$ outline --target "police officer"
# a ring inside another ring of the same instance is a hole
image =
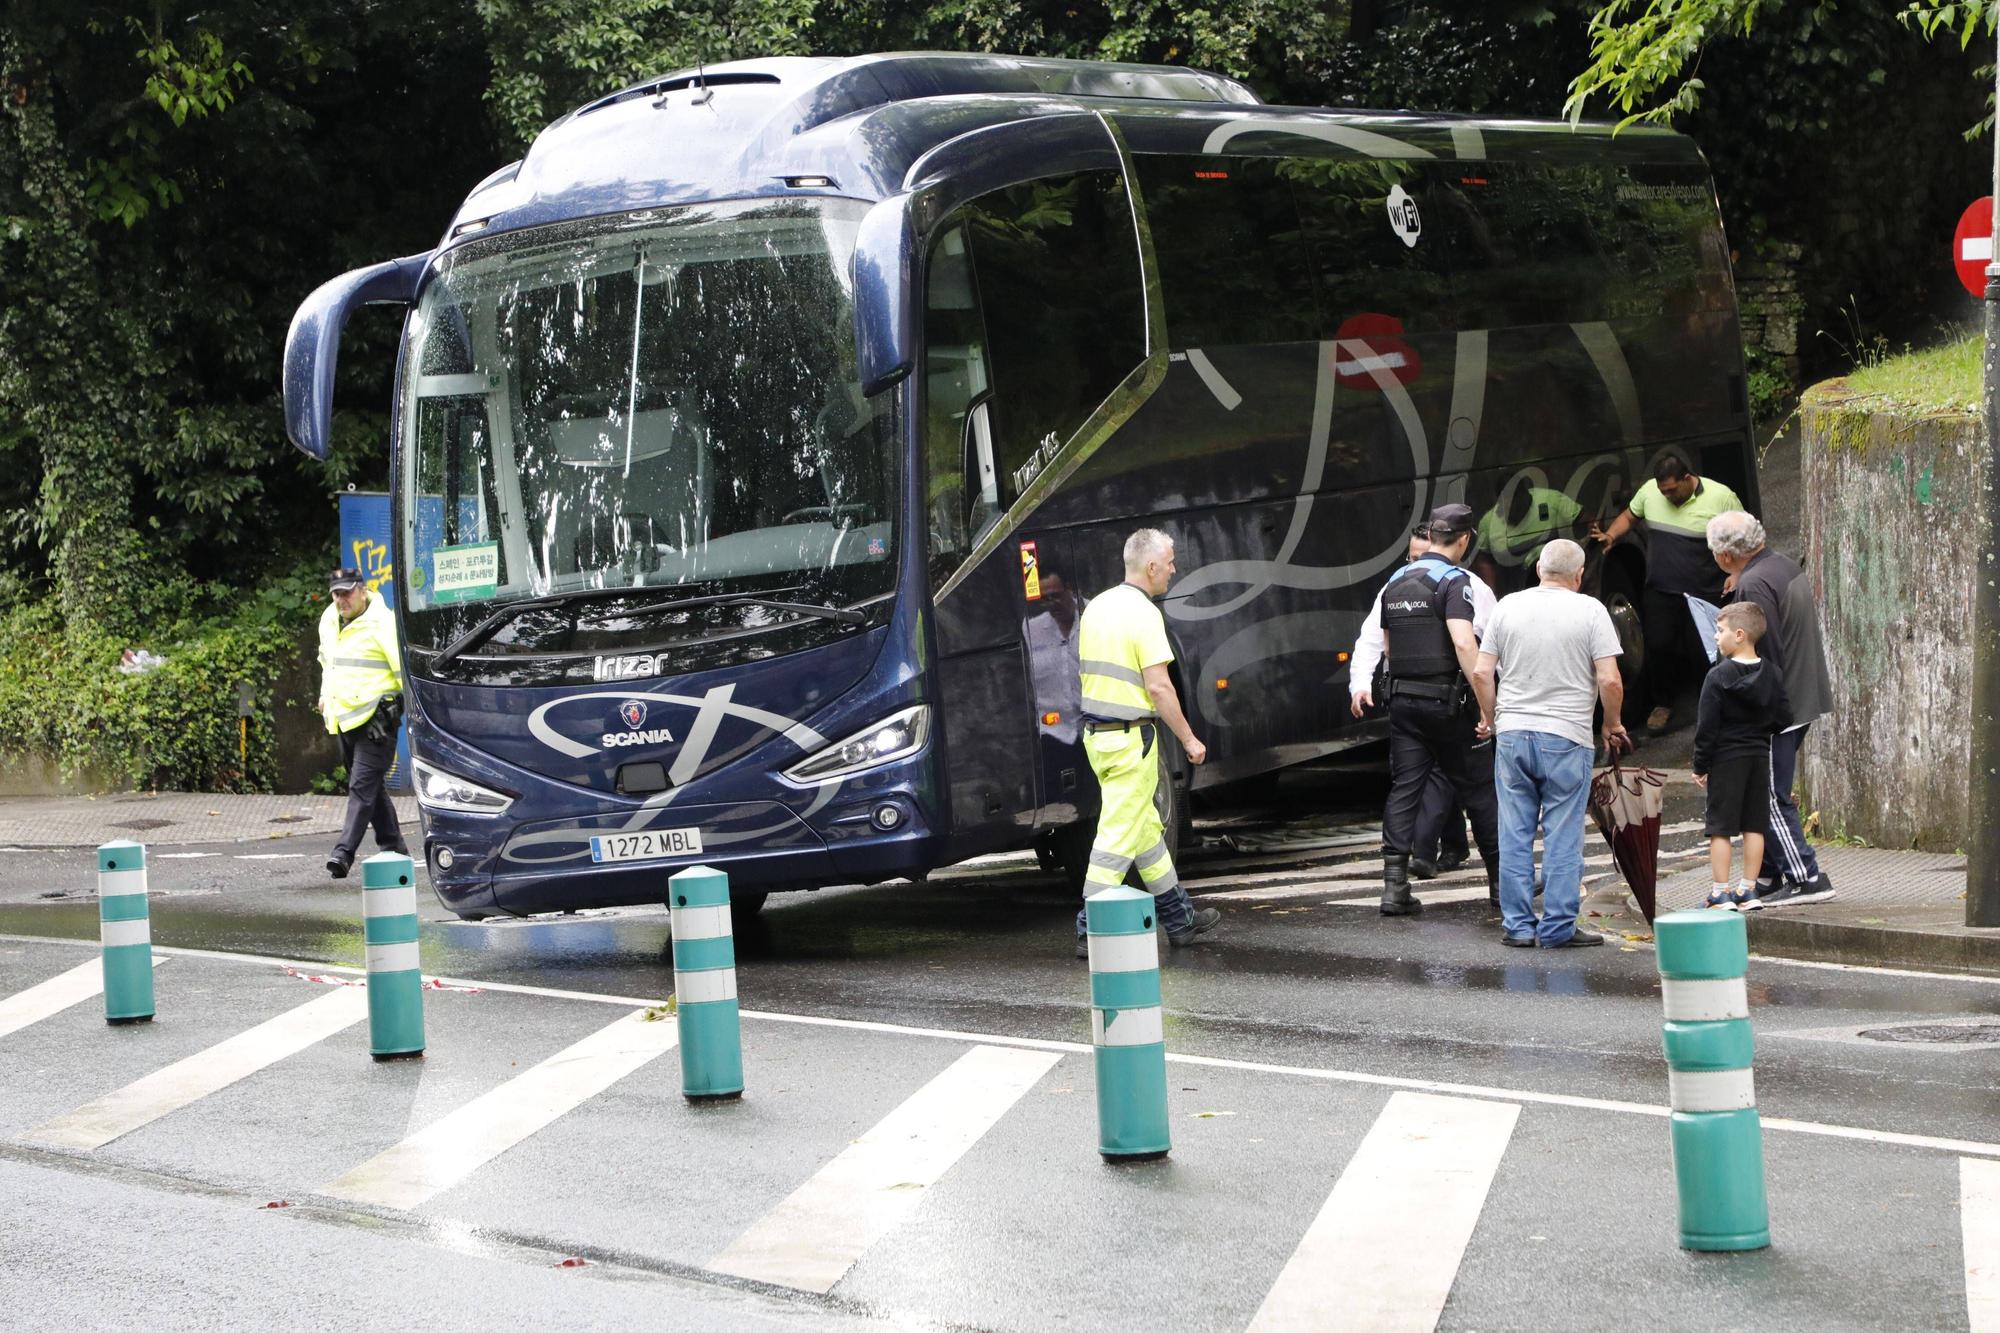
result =
[[[319,619],[319,660],[322,672],[319,708],[329,732],[339,737],[348,776],[349,795],[342,833],[325,864],[333,878],[345,878],[371,821],[380,850],[409,854],[385,782],[393,762],[403,680],[395,617],[384,601],[369,590],[359,570],[345,567],[333,571],[328,582],[333,602]]]
[[[1422,910],[1409,888],[1409,863],[1419,808],[1433,769],[1443,769],[1467,815],[1487,873],[1490,893],[1497,893],[1497,806],[1492,773],[1492,741],[1476,737],[1479,713],[1471,698],[1469,681],[1477,659],[1473,578],[1462,566],[1471,548],[1472,510],[1463,504],[1445,504],[1431,511],[1429,552],[1394,575],[1382,594],[1382,625],[1386,641],[1389,685],[1391,784],[1383,822],[1384,890],[1379,909],[1385,915],[1410,915]]]
[[[1131,868],[1157,900],[1157,916],[1172,946],[1187,945],[1221,919],[1217,909],[1196,910],[1177,878],[1154,801],[1159,778],[1158,729],[1163,724],[1174,732],[1191,764],[1203,764],[1208,752],[1187,721],[1167,669],[1174,659],[1161,612],[1152,600],[1165,594],[1176,570],[1173,539],[1156,529],[1140,529],[1130,535],[1123,548],[1125,581],[1087,603],[1077,630],[1084,746],[1101,791],[1100,809],[1084,887],[1086,895],[1121,884]],[[1076,917],[1077,957],[1087,957],[1085,912]]]

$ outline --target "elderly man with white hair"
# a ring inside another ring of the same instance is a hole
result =
[[[1539,585],[1501,598],[1481,642],[1473,682],[1482,713],[1480,735],[1496,734],[1495,778],[1499,807],[1500,897],[1504,944],[1514,947],[1571,948],[1603,944],[1603,935],[1576,927],[1581,895],[1585,812],[1594,752],[1593,709],[1603,703],[1605,745],[1615,750],[1631,744],[1620,718],[1624,689],[1617,665],[1621,641],[1603,604],[1581,593],[1585,553],[1575,541],[1557,538],[1544,546],[1537,563]],[[1538,823],[1543,830],[1543,912],[1539,922],[1533,912],[1533,847]]]
[[[1747,511],[1735,510],[1717,515],[1707,523],[1706,539],[1716,564],[1730,577],[1732,601],[1755,603],[1764,613],[1769,629],[1758,645],[1758,653],[1777,668],[1791,706],[1792,726],[1772,738],[1770,760],[1770,826],[1755,897],[1743,904],[1743,911],[1804,904],[1829,900],[1835,892],[1805,837],[1792,791],[1798,757],[1811,723],[1832,710],[1830,676],[1811,586],[1798,563],[1768,548],[1764,525]]]

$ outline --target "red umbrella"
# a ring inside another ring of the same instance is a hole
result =
[[[1613,754],[1611,767],[1598,772],[1593,779],[1589,799],[1591,812],[1612,852],[1615,863],[1633,893],[1648,924],[1654,920],[1660,823],[1665,775],[1649,768],[1624,769]]]

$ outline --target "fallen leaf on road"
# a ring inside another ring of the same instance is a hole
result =
[[[1620,932],[1625,939],[1632,942],[1651,942],[1654,937],[1649,933],[1627,932]]]
[[[1885,918],[1858,918],[1857,922],[1861,924],[1885,924]]]
[[[582,1268],[590,1265],[588,1260],[578,1257],[567,1257],[554,1266],[561,1268]]]
[[[289,1200],[274,1200],[262,1205],[262,1209],[285,1209],[293,1206]]]
[[[1196,1113],[1195,1118],[1211,1118],[1235,1116],[1236,1112],[1232,1111],[1204,1111]]]

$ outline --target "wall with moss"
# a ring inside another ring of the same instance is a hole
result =
[[[1818,811],[1821,831],[1858,837],[1878,846],[1950,851],[1967,843],[1975,470],[1985,439],[1979,418],[1962,412],[1918,416],[1854,394],[1842,379],[1809,389],[1802,405],[1803,558],[1821,609],[1834,688],[1835,711],[1816,725],[1800,762],[1801,811]]]

